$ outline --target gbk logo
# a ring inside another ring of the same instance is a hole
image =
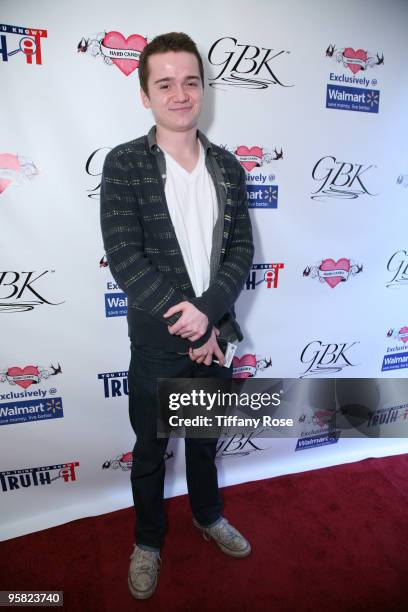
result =
[[[107,154],[111,149],[111,147],[102,147],[92,152],[88,158],[85,165],[85,170],[88,175],[95,178],[96,185],[91,189],[87,189],[88,193],[88,198],[95,199],[99,200],[100,196],[101,179],[103,170],[103,166],[105,158]]]
[[[371,193],[367,187],[367,183],[372,173],[367,176],[367,173],[372,169],[377,167],[373,164],[369,165],[341,161],[337,161],[334,156],[324,156],[315,165],[312,171],[312,177],[316,182],[318,186],[317,190],[312,192],[311,199],[323,201],[327,201],[334,198],[349,199],[354,199],[364,195],[374,196],[379,194]]]
[[[82,53],[89,53],[94,57],[101,57],[106,65],[110,66],[115,65],[125,76],[129,76],[132,72],[138,68],[139,64],[140,55],[147,43],[147,39],[139,34],[133,34],[126,38],[119,32],[115,31],[97,33],[96,36],[87,38],[83,37],[77,45],[77,52]]]
[[[264,430],[257,432],[253,431],[249,435],[245,434],[236,434],[230,438],[220,439],[220,440],[217,446],[216,459],[227,457],[240,457],[249,455],[251,453],[264,450],[268,450],[266,448],[261,446],[259,440],[256,439],[258,435],[262,440],[262,434]]]
[[[313,266],[307,266],[303,272],[303,277],[318,278],[320,283],[325,283],[332,288],[334,288],[340,283],[346,282],[349,278],[363,272],[363,265],[352,263],[348,258],[341,258],[336,262],[334,259],[328,258]]]
[[[276,66],[280,67],[282,56],[290,53],[289,51],[272,49],[245,44],[240,44],[234,37],[224,37],[215,41],[209,50],[208,59],[211,65],[216,67],[217,75],[213,78],[209,79],[211,87],[231,86],[252,89],[265,89],[273,85],[279,85],[283,87],[290,87],[294,86],[283,83],[276,73]]]
[[[279,273],[284,267],[284,263],[263,263],[259,264],[253,264],[251,271],[244,286],[244,289],[251,290],[255,290],[258,285],[265,284],[267,289],[276,288],[278,287]]]
[[[353,347],[360,343],[357,341],[350,343],[341,343],[326,344],[318,340],[308,343],[304,348],[300,356],[301,363],[307,366],[306,370],[299,377],[302,378],[313,376],[330,375],[337,373],[348,367],[353,367],[359,364],[353,363],[354,355]]]
[[[47,275],[56,272],[53,270],[46,270],[39,274],[35,271],[26,272],[8,271],[0,272],[0,312],[20,312],[31,311],[36,307],[44,304],[51,305],[59,305],[65,302],[53,302],[45,296],[43,285],[44,280],[40,281]]]
[[[404,287],[408,286],[408,252],[405,250],[399,250],[392,255],[389,260],[387,264],[387,270],[393,275],[391,279],[387,284],[387,288],[395,288]]]
[[[8,62],[10,58],[19,57],[24,57],[27,65],[42,65],[42,59],[41,39],[47,37],[47,30],[29,27],[0,24],[0,57],[3,62]]]
[[[98,374],[98,379],[103,380],[104,388],[104,394],[105,398],[128,396],[128,371],[124,371],[122,372],[114,372],[102,373]]]

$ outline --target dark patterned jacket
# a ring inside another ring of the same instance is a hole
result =
[[[220,328],[221,338],[232,341],[242,339],[242,334],[235,317],[234,304],[248,275],[252,262],[254,248],[249,214],[244,170],[232,154],[213,144],[198,130],[198,136],[204,148],[207,168],[214,182],[218,205],[218,218],[214,228],[210,268],[210,286],[200,297],[196,297],[187,272],[165,197],[166,168],[164,155],[157,144],[154,126],[147,135],[118,146],[109,152],[104,163],[101,187],[101,226],[106,255],[114,279],[128,297],[128,322],[131,341],[137,344],[145,344],[171,351],[187,351],[189,347],[199,347],[209,338],[213,325]],[[168,333],[168,325],[174,323],[180,315],[175,315],[170,319],[162,318],[166,310],[184,300],[190,301],[209,318],[207,333],[195,342]]]

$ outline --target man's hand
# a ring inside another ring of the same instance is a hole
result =
[[[168,328],[169,333],[181,336],[183,338],[187,338],[191,341],[195,341],[202,337],[207,330],[209,322],[207,316],[198,309],[191,303],[187,301],[183,301],[167,310],[164,314],[163,317],[167,318],[181,311],[182,314],[176,323]]]
[[[220,333],[217,328],[213,327],[211,335],[207,342],[200,347],[195,349],[191,348],[189,350],[189,355],[191,359],[197,363],[203,363],[208,366],[212,364],[213,356],[219,360],[220,366],[223,366],[225,360],[222,352],[219,346],[216,338]]]

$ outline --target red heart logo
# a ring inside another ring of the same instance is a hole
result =
[[[408,328],[406,325],[399,330],[399,334],[400,338],[404,344],[405,343],[408,342]]]
[[[354,60],[361,60],[364,64],[364,68],[368,57],[367,52],[362,49],[358,49],[356,52],[353,48],[346,48],[343,53],[343,57],[347,60],[347,59]],[[363,67],[359,62],[356,63],[352,62],[350,63],[346,62],[346,64],[354,74],[358,73]]]
[[[34,381],[33,377],[38,379],[39,375],[39,371],[37,367],[31,365],[23,368],[17,367],[12,367],[7,370],[7,375],[11,377],[22,377],[21,380],[14,380],[15,383],[25,389],[29,387]]]
[[[16,155],[6,153],[0,154],[0,195],[14,180],[6,178],[1,178],[1,171],[2,169],[6,170],[10,170],[18,173],[20,170],[20,164],[18,159]]]
[[[237,148],[236,153],[237,156],[255,156],[262,159],[263,152],[261,147],[255,146],[249,148],[246,146],[242,145]],[[247,160],[245,161],[239,160],[242,166],[249,172],[254,168],[259,165],[259,162],[252,160],[253,161]]]
[[[336,263],[333,259],[327,259],[323,261],[320,265],[319,269],[323,271],[334,271],[336,270],[349,272],[350,268],[350,261],[344,258],[340,258]],[[323,277],[327,284],[332,288],[336,287],[338,283],[342,282],[343,278],[341,275],[335,276]]]
[[[240,358],[236,356],[233,357],[233,378],[247,378],[255,375],[257,361],[255,355],[251,354],[246,354]]]
[[[113,31],[106,34],[101,45],[110,49],[115,49],[125,51],[136,51],[141,52],[147,44],[147,40],[143,37],[137,34],[133,34],[126,39],[120,32]],[[113,63],[127,76],[131,74],[139,65],[139,59],[127,59],[111,57]]]

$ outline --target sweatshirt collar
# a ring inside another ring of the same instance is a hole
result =
[[[149,131],[147,135],[148,145],[150,150],[153,154],[157,154],[160,150],[156,140],[156,126],[154,125]],[[206,154],[211,150],[212,150],[212,146],[210,142],[207,138],[201,131],[197,129],[197,135],[203,147]]]

